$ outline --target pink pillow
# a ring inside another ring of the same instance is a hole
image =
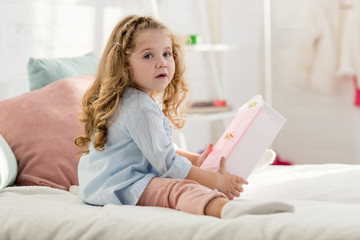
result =
[[[71,185],[78,185],[77,168],[79,159],[75,156],[79,149],[77,149],[74,143],[74,139],[82,133],[82,126],[77,120],[81,106],[81,102],[83,95],[94,79],[94,75],[72,77],[59,80],[33,92],[29,92],[7,100],[0,101],[0,133],[7,142],[14,153],[18,163],[18,173],[16,185],[39,185],[68,190]]]

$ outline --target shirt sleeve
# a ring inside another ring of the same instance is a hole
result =
[[[191,162],[187,159],[176,154],[173,144],[167,135],[163,123],[164,117],[158,108],[148,103],[143,103],[141,107],[137,107],[129,112],[127,114],[125,125],[128,133],[140,149],[153,168],[156,170],[160,177],[178,178],[182,179],[186,177],[191,167]]]

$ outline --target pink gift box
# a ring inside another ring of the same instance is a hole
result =
[[[227,159],[226,164],[227,170],[231,173],[247,179],[256,166],[258,169],[262,163],[262,165],[269,163],[264,163],[263,157],[269,147],[287,120],[268,104],[263,99],[260,95],[257,95],[239,109],[239,111],[213,148],[212,152],[208,156],[200,167],[211,170],[217,170],[219,165],[220,158],[223,156]],[[274,159],[275,153],[271,151],[273,153],[272,160]]]

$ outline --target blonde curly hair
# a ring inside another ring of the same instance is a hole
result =
[[[175,72],[173,78],[165,89],[157,92],[155,97],[161,94],[162,98],[162,111],[175,128],[182,128],[185,122],[183,116],[185,110],[189,104],[185,104],[189,90],[188,85],[184,76],[185,68],[182,50],[182,41],[169,30],[165,25],[151,17],[131,15],[121,20],[114,29],[109,39],[101,58],[97,74],[93,85],[85,92],[82,102],[82,110],[81,115],[78,120],[84,124],[84,135],[80,136],[75,139],[76,146],[84,150],[79,153],[89,153],[88,149],[93,133],[94,135],[94,146],[97,151],[103,151],[106,142],[107,132],[110,122],[110,118],[116,110],[123,94],[128,87],[138,87],[132,80],[132,71],[129,62],[129,58],[135,47],[134,40],[135,34],[139,31],[150,29],[157,29],[166,31],[172,42],[172,47],[175,64]]]

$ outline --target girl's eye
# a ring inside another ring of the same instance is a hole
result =
[[[171,53],[167,53],[169,52],[165,53],[162,55],[165,57],[170,57],[171,55]]]
[[[152,55],[150,54],[148,54],[143,57],[146,59],[151,59],[152,57]]]

